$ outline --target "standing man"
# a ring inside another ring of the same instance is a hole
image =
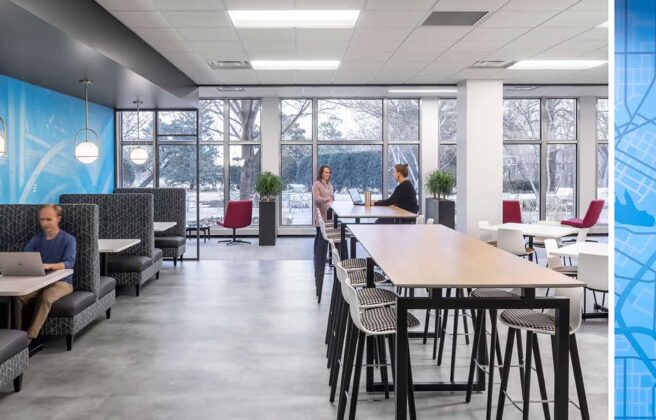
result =
[[[33,237],[24,248],[24,252],[40,252],[44,270],[52,270],[71,269],[75,266],[76,254],[76,238],[59,228],[61,220],[62,208],[57,205],[48,204],[41,207],[39,214],[40,224],[42,232]],[[69,276],[42,289],[18,298],[16,319],[22,324],[23,308],[34,299],[34,309],[31,324],[27,331],[29,340],[36,338],[46,320],[52,304],[73,291],[72,275]]]

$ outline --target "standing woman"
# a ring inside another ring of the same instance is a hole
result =
[[[394,167],[394,178],[398,185],[388,199],[375,201],[374,205],[379,206],[386,206],[395,205],[400,208],[413,213],[417,214],[419,210],[416,191],[412,183],[408,178],[408,163],[396,164]],[[393,222],[389,219],[378,219],[375,223],[393,223],[397,222],[406,223],[410,223],[410,219],[393,219]]]
[[[319,221],[316,216],[316,209],[318,208],[324,221],[328,222],[328,218],[327,214],[330,203],[335,200],[334,192],[332,184],[330,181],[332,172],[329,166],[324,165],[319,168],[317,178],[313,184],[312,189],[313,203],[312,210],[312,214],[314,225],[316,228],[316,234],[314,248],[316,253],[317,244],[321,235]]]

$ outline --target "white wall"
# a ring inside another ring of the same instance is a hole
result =
[[[439,128],[439,102],[438,98],[427,98],[421,100],[421,107],[420,114],[421,118],[420,125],[421,141],[420,145],[421,163],[421,179],[424,183],[429,173],[434,170],[438,169],[438,154],[439,150],[438,146]],[[421,186],[424,198],[430,196],[425,186]],[[425,213],[425,198],[420,205],[422,213]]]

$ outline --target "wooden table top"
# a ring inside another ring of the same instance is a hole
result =
[[[177,225],[177,222],[154,222],[154,231],[157,232],[162,232],[167,230]]]
[[[334,212],[341,218],[416,218],[418,215],[395,206],[371,206],[355,205],[351,202],[337,201],[333,201],[330,205]]]
[[[545,224],[511,223],[505,223],[481,228],[481,230],[492,231],[496,231],[500,228],[516,229],[522,231],[523,235],[530,236],[556,239],[571,235],[575,235],[578,233],[579,229],[573,227],[558,225]]]
[[[140,243],[142,241],[139,239],[99,239],[98,241],[99,253],[117,253],[129,248]]]
[[[373,259],[390,278],[394,285],[400,287],[433,288],[466,288],[470,287],[505,288],[534,288],[581,287],[583,283],[489,245],[479,240],[441,225],[416,225],[412,224],[380,225],[370,225],[350,224],[349,229]]]
[[[44,276],[0,276],[0,296],[23,296],[43,288],[74,273],[72,269],[64,269],[51,272]]]
[[[577,257],[581,253],[598,255],[605,256],[609,256],[609,246],[607,243],[585,242],[579,242],[581,243],[576,243],[559,248],[551,253],[554,255],[566,257]]]

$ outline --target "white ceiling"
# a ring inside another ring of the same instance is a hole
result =
[[[608,2],[604,0],[95,0],[198,84],[255,84],[298,85],[321,84],[453,84],[465,79],[502,79],[506,83],[553,84],[608,83],[608,65],[584,71],[546,70],[470,69],[471,64],[481,60],[568,59],[608,60],[608,29],[596,27],[608,19]],[[230,9],[358,9],[362,12],[354,29],[235,29],[227,14]],[[336,71],[285,71],[213,70],[207,65],[207,60],[252,60],[257,59],[338,59],[342,62]],[[490,11],[476,26],[422,27],[421,23],[434,10],[447,11]]]

